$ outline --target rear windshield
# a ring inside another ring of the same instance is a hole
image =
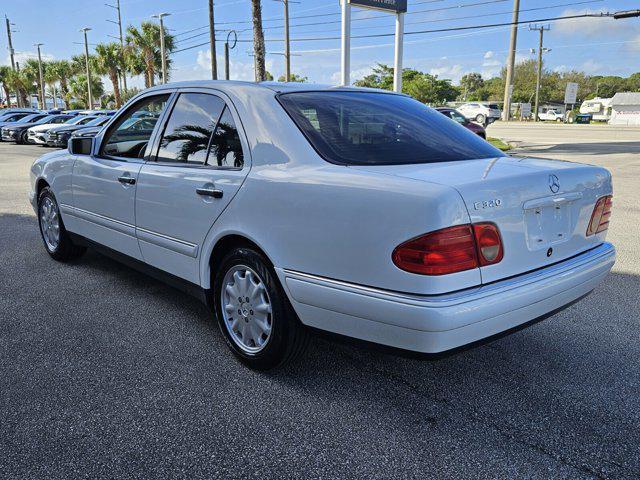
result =
[[[355,165],[383,165],[429,163],[500,157],[504,154],[467,129],[438,112],[409,97],[383,93],[322,91],[281,94],[277,97],[285,109],[321,156],[332,163]]]

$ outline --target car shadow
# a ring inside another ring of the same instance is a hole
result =
[[[184,392],[178,404],[157,402],[161,417],[163,408],[215,416],[218,410],[203,410],[198,401],[232,396],[238,404],[261,415],[265,403],[278,405],[277,425],[292,421],[325,434],[318,441],[330,443],[355,428],[359,451],[384,447],[384,443],[367,444],[367,439],[382,435],[409,447],[414,454],[432,455],[430,445],[450,446],[453,438],[463,453],[485,450],[503,455],[514,447],[543,456],[588,476],[622,477],[640,471],[640,458],[636,453],[640,438],[640,343],[638,337],[640,275],[614,271],[590,296],[545,321],[488,344],[436,361],[423,361],[312,337],[307,352],[296,362],[270,372],[253,372],[233,360],[208,309],[199,300],[91,250],[81,258],[65,265],[51,260],[43,250],[34,216],[0,214],[0,305],[5,304],[0,320],[2,357],[12,369],[30,368],[28,376],[18,378],[28,386],[37,381],[56,390],[66,379],[48,374],[55,363],[49,348],[66,362],[75,362],[69,374],[81,391],[89,392],[100,404],[104,396],[126,409],[130,389],[161,400],[168,391]],[[126,378],[117,390],[112,383],[96,384],[106,373],[115,375],[112,365]],[[328,434],[324,425],[331,425],[333,433]],[[75,397],[70,393],[71,410]]]

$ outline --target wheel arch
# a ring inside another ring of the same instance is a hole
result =
[[[47,181],[47,180],[43,178],[39,178],[36,182],[36,187],[35,191],[36,195],[36,200],[37,200],[42,190],[46,187],[50,187],[50,185]]]
[[[210,289],[212,286],[212,275],[220,264],[225,255],[234,248],[241,247],[246,247],[251,248],[262,254],[268,260],[273,268],[274,264],[272,260],[265,250],[255,240],[244,234],[236,232],[229,232],[220,236],[205,253],[204,258],[207,261],[201,263],[201,286],[205,289]]]

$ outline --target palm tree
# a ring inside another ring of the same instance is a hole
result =
[[[120,45],[114,42],[106,44],[98,44],[95,49],[96,53],[96,59],[97,73],[108,76],[113,86],[116,108],[120,108],[121,104],[122,104],[118,79],[119,68],[122,63],[122,54]]]
[[[18,71],[9,71],[7,77],[7,82],[11,90],[18,92],[22,105],[29,106],[30,104],[28,97],[29,94],[34,91],[34,86],[33,84],[35,79],[30,71],[25,69]]]
[[[9,78],[12,71],[11,67],[3,64],[0,68],[0,82],[2,82],[2,85],[7,104],[7,108],[11,106],[10,94],[11,94],[9,87]]]
[[[162,62],[160,47],[160,26],[151,22],[143,22],[139,28],[130,25],[127,29],[126,41],[127,45],[127,54],[130,58],[128,64],[129,67],[139,67],[144,64],[145,84],[147,88],[154,85],[156,73],[160,71]],[[174,48],[175,43],[173,36],[169,34],[165,27],[164,31],[165,43],[165,49],[168,55]],[[167,57],[167,69],[169,70],[171,61]],[[137,68],[132,68],[133,74]]]
[[[45,86],[49,85],[49,92],[53,99],[53,108],[56,109],[58,108],[57,102],[57,98],[55,85],[59,80],[58,73],[56,69],[54,68],[55,66],[54,62],[43,62],[43,74],[44,78]]]
[[[69,81],[75,72],[71,62],[66,60],[60,60],[49,63],[48,70],[49,72],[50,70],[60,84],[60,94],[67,106],[70,104]]]
[[[260,82],[266,80],[265,53],[265,45],[262,25],[261,8],[261,0],[252,0],[253,26],[254,45],[255,63],[256,72],[255,73],[256,81]]]
[[[37,59],[27,59],[21,71],[26,77],[26,78],[31,80],[31,86],[35,88],[28,88],[29,93],[35,91],[39,99],[41,90],[40,85],[39,67],[39,63]],[[41,98],[42,104],[46,109],[46,103]],[[44,64],[43,66],[43,73],[44,71]]]
[[[89,108],[87,85],[87,79],[86,75],[83,74],[77,75],[72,78],[69,83],[71,95],[82,102],[85,106],[85,108]],[[101,79],[97,76],[91,76],[91,84],[92,94],[94,98],[100,97],[104,92],[104,87]]]

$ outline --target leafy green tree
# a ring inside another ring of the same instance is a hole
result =
[[[291,82],[304,83],[308,82],[308,77],[304,76],[301,76],[291,72],[290,79]],[[287,80],[286,79],[285,75],[281,75],[278,79],[278,82],[284,82]]]
[[[87,79],[86,75],[75,75],[70,81],[70,94],[77,100],[76,104],[81,104],[85,108],[90,108],[88,98]],[[92,95],[94,98],[98,98],[102,96],[104,92],[104,87],[102,81],[98,75],[91,75],[91,83]]]
[[[0,65],[0,81],[2,84],[4,95],[8,107],[10,107],[10,97],[11,93],[10,88],[10,77],[12,70],[10,66],[4,65]]]
[[[460,81],[460,86],[463,92],[463,100],[481,100],[480,98],[476,98],[478,93],[484,86],[484,80],[480,73],[472,72],[474,73],[469,73],[463,76]]]
[[[424,103],[435,104],[441,104],[449,100],[453,100],[460,94],[460,90],[456,87],[452,85],[451,81],[447,79],[440,79],[436,76],[426,73],[411,69],[403,69],[403,92]],[[379,64],[373,69],[373,73],[354,83],[357,86],[392,90],[394,70],[392,67],[383,64]]]

